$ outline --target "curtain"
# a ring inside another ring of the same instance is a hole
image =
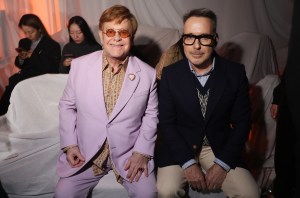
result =
[[[293,6],[293,0],[278,0],[274,1],[270,0],[259,1],[245,0],[177,0],[111,0],[88,0],[90,1],[81,0],[0,0],[0,25],[1,29],[0,34],[0,94],[7,82],[9,76],[16,71],[12,61],[16,55],[14,49],[17,45],[19,39],[23,36],[17,25],[21,16],[26,13],[35,13],[40,17],[50,34],[53,34],[65,28],[69,18],[75,15],[80,15],[84,17],[90,25],[97,25],[101,14],[105,9],[115,4],[121,4],[127,6],[136,16],[140,24],[163,27],[172,28],[182,31],[182,17],[188,10],[196,8],[205,7],[212,9],[218,16],[218,31],[220,39],[219,46],[234,36],[242,32],[247,32],[263,34],[269,37],[273,43],[280,72],[282,71],[285,66],[287,58],[288,41],[289,39]]]

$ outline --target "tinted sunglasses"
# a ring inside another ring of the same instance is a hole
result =
[[[106,32],[102,32],[105,34],[107,35],[105,36],[112,37],[113,37],[118,33],[121,38],[127,38],[131,36],[131,35],[128,30],[119,30],[117,31],[113,29],[107,29]]]

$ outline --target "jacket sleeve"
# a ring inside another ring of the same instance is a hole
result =
[[[158,113],[158,106],[157,89],[156,74],[154,70],[153,69],[152,76],[152,81],[150,87],[148,100],[144,115],[143,115],[142,119],[142,123],[140,127],[140,134],[137,139],[134,147],[133,150],[134,151],[153,157],[154,155],[155,142],[157,137],[157,133],[156,135],[157,130],[158,118],[157,119]]]
[[[234,69],[238,70],[234,76],[238,77],[236,83],[237,87],[236,88],[235,98],[230,115],[229,119],[231,128],[228,139],[224,145],[222,151],[215,156],[228,165],[232,168],[236,167],[240,161],[241,154],[245,146],[246,141],[247,141],[251,126],[251,110],[249,94],[249,86],[248,81],[244,67],[244,66],[239,67]]]

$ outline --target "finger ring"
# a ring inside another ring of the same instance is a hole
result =
[[[144,170],[144,168],[140,168],[137,170],[143,172]]]

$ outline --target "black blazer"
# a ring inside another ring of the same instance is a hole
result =
[[[161,138],[158,145],[158,152],[156,157],[158,166],[162,167],[175,164],[182,165],[189,160],[194,158],[201,151],[203,138],[205,133],[209,141],[212,149],[216,157],[224,162],[232,168],[242,165],[241,160],[241,153],[243,149],[249,133],[251,124],[250,105],[248,90],[248,80],[246,76],[245,69],[243,65],[228,61],[215,54],[215,67],[213,72],[210,77],[211,82],[210,93],[207,106],[205,120],[201,122],[201,111],[198,97],[193,78],[195,78],[189,68],[188,60],[184,59],[168,67],[164,67],[159,88],[159,134]]]
[[[30,77],[44,74],[49,73],[58,73],[59,63],[61,56],[61,49],[59,44],[55,41],[48,37],[45,36],[44,35],[34,50],[30,58],[26,59],[22,65],[19,64],[18,57],[16,57],[15,61],[15,65],[21,69],[21,74],[25,76]]]

